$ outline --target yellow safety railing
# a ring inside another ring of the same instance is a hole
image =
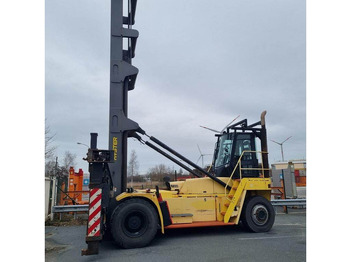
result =
[[[242,170],[260,170],[263,175],[265,170],[269,170],[269,168],[264,168],[263,163],[263,161],[261,161],[261,168],[242,168],[241,163],[242,158],[245,153],[260,153],[262,159],[263,154],[267,154],[269,152],[257,151],[256,151],[247,150],[243,151],[237,162],[237,163],[231,174],[229,179],[226,184],[225,189],[225,197],[231,201],[233,201],[227,197],[227,188],[229,185],[230,181],[234,180],[232,178],[238,166],[239,166],[240,180],[242,179]]]

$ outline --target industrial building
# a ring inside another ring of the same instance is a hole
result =
[[[283,185],[282,180],[284,177],[284,187],[286,198],[306,198],[306,160],[289,160],[291,161],[279,162],[271,164],[271,173],[273,185],[275,187],[279,187]]]

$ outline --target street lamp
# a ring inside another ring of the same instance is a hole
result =
[[[78,145],[83,145],[87,147],[88,149],[89,147],[89,146],[83,143],[77,142]]]
[[[284,162],[283,146],[283,142],[284,143],[289,139],[293,136],[291,136],[289,137],[282,142],[281,143],[279,142],[273,141],[275,140],[269,140],[281,146],[281,152],[282,158],[282,162]]]

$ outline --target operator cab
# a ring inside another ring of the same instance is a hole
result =
[[[235,170],[233,177],[238,179],[240,176],[240,166],[242,177],[259,177],[259,166],[256,145],[256,138],[261,139],[261,134],[262,128],[256,126],[261,125],[260,121],[249,126],[247,125],[247,121],[246,119],[228,127],[224,133],[216,135],[218,138],[215,148],[212,165],[216,177],[230,177],[235,168]],[[241,166],[238,163],[240,158]]]

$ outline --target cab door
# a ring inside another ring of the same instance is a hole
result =
[[[234,151],[232,155],[232,172],[238,162],[240,157],[244,151],[256,151],[255,139],[255,135],[252,133],[236,133],[234,141]],[[255,152],[245,152],[241,159],[241,168],[258,168],[258,161],[257,156]],[[241,170],[242,177],[258,177],[259,175],[258,170]],[[239,169],[239,165],[235,172],[234,177],[238,178],[240,176]]]

